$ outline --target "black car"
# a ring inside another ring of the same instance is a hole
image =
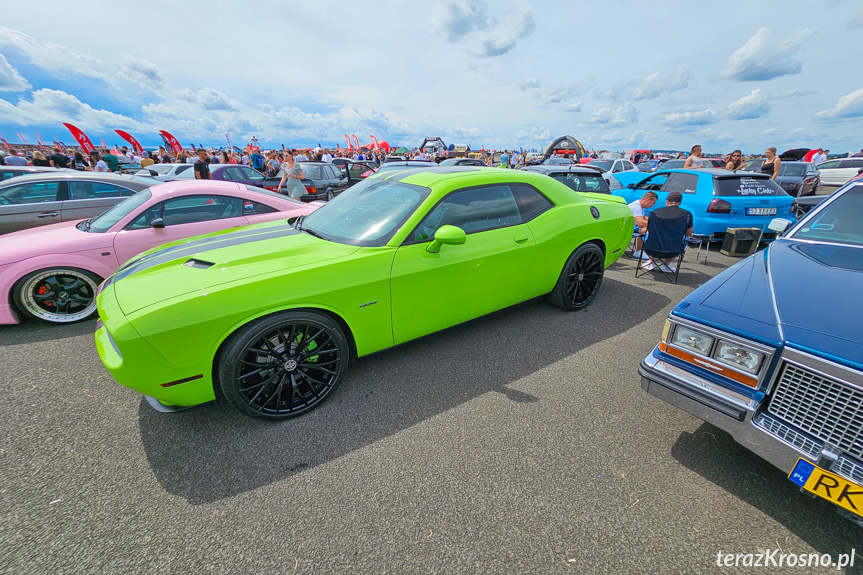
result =
[[[820,175],[812,162],[788,161],[784,161],[780,163],[779,173],[775,181],[782,187],[785,192],[794,197],[810,196],[816,194],[820,181]]]
[[[308,192],[300,197],[300,201],[309,202],[319,200],[330,200],[348,188],[350,184],[347,174],[342,172],[339,166],[326,162],[299,162],[303,177],[302,182]]]
[[[544,174],[563,183],[575,191],[611,194],[608,184],[602,175],[601,171],[586,165],[570,164],[572,165],[540,165],[523,167],[522,170]]]

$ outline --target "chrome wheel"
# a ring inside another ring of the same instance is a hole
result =
[[[91,316],[96,310],[95,295],[100,279],[92,273],[73,268],[54,268],[32,273],[18,283],[14,292],[16,303],[25,314],[41,320],[53,323],[69,323],[83,320]]]

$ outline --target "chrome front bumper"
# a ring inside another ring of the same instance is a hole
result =
[[[762,420],[758,411],[760,403],[715,384],[656,357],[651,353],[640,364],[641,387],[650,394],[703,420],[727,432],[740,444],[785,472],[790,473],[799,458],[804,457],[814,462],[820,461],[820,453],[812,454],[813,446],[794,446],[792,438],[787,441],[756,423]]]

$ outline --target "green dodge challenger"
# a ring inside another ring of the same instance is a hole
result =
[[[606,267],[618,259],[632,237],[633,217],[623,200],[607,194],[578,193],[545,175],[521,171],[466,167],[390,171],[364,180],[308,216],[209,234],[160,246],[130,260],[100,286],[96,343],[101,359],[116,381],[145,395],[152,406],[165,412],[214,400],[218,387],[227,401],[245,414],[274,419],[296,416],[319,405],[345,376],[350,361],[547,293],[553,304],[569,311],[585,307],[596,297]]]

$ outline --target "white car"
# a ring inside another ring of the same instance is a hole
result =
[[[587,165],[595,167],[602,170],[603,177],[609,185],[610,190],[614,190],[622,188],[621,184],[613,175],[621,172],[634,171],[639,171],[631,161],[624,159],[600,159],[591,159]]]
[[[820,174],[820,186],[838,187],[843,185],[858,174],[859,170],[863,169],[863,157],[848,158],[829,160],[817,165],[816,168]]]

